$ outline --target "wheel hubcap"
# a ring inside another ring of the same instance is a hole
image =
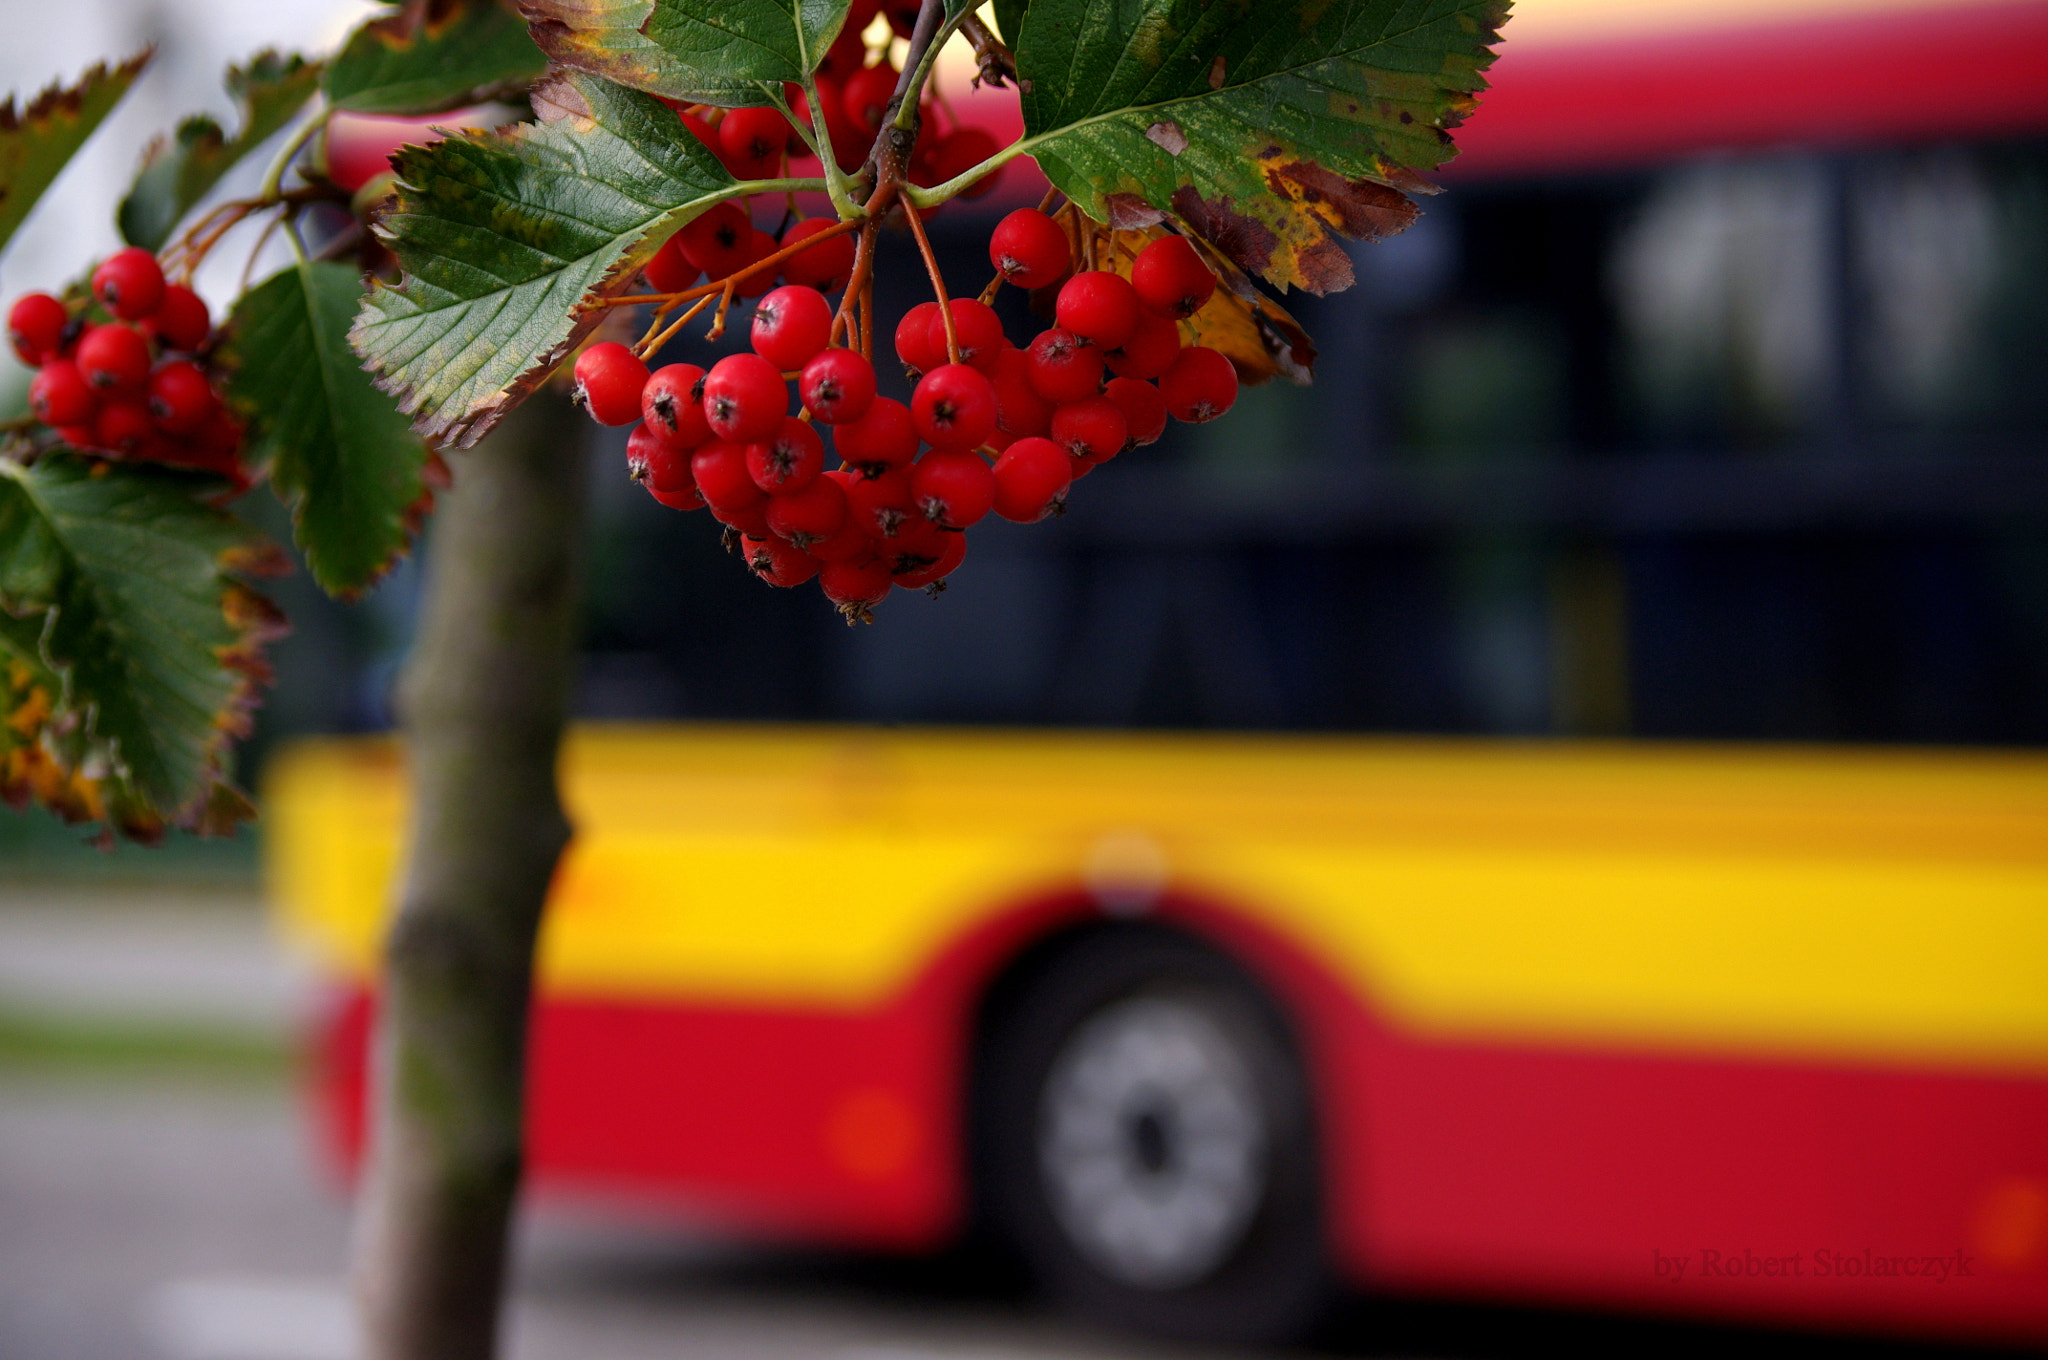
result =
[[[1113,1004],[1080,1026],[1054,1061],[1041,1105],[1038,1140],[1041,1171],[1054,1214],[1076,1247],[1095,1266],[1124,1284],[1170,1290],[1196,1283],[1224,1263],[1241,1240],[1264,1194],[1268,1132],[1255,1080],[1243,1050],[1198,1002],[1173,997],[1143,996]]]

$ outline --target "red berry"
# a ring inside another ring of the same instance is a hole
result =
[[[967,450],[935,449],[918,462],[911,476],[914,501],[925,517],[949,529],[965,529],[985,516],[993,504],[994,484],[989,465],[977,454]]]
[[[1025,351],[1006,349],[1000,353],[991,381],[996,395],[998,414],[998,433],[1020,436],[1044,434],[1049,427],[1054,405],[1040,396],[1030,382],[1030,360]]]
[[[653,291],[661,293],[675,293],[688,288],[698,281],[701,271],[683,252],[679,236],[671,236],[659,249],[643,270],[647,283]]]
[[[779,110],[771,107],[728,109],[718,126],[717,133],[721,158],[736,179],[755,179],[771,177],[780,169],[788,136],[788,126]]]
[[[646,365],[624,343],[609,341],[590,346],[578,358],[575,365],[572,401],[602,425],[619,426],[630,424],[641,418],[641,394],[649,376]]]
[[[717,131],[704,117],[678,108],[679,119],[687,131],[714,157],[720,157],[721,153]]]
[[[880,554],[895,576],[919,570],[939,560],[948,542],[964,537],[962,533],[945,529],[920,515],[913,513],[902,519],[892,534],[877,541]]]
[[[55,426],[55,432],[65,447],[81,450],[92,449],[95,445],[94,427],[91,423]]]
[[[907,369],[920,373],[928,372],[945,364],[948,360],[941,333],[940,344],[934,346],[931,341],[932,326],[939,318],[939,305],[935,300],[913,306],[899,322],[894,335],[894,351]]]
[[[627,441],[627,459],[629,476],[647,489],[657,501],[676,509],[694,509],[706,504],[695,485],[690,452],[677,448],[644,423],[632,429]]]
[[[962,127],[941,140],[933,150],[930,171],[933,184],[945,183],[965,174],[994,155],[1000,148],[995,138],[985,130],[975,127]],[[958,197],[969,200],[981,198],[997,188],[1001,180],[1003,167],[998,165],[959,192]]]
[[[777,286],[777,270],[770,268],[763,268],[750,274],[738,284],[735,290],[736,296],[745,299],[761,298]],[[776,252],[778,248],[774,238],[764,231],[753,229],[749,238],[747,263],[751,264],[765,259]]]
[[[1160,317],[1175,320],[1189,317],[1209,300],[1216,286],[1216,277],[1185,237],[1170,235],[1155,239],[1139,251],[1132,264],[1130,282],[1143,308]]]
[[[91,284],[94,295],[113,315],[124,320],[136,321],[156,313],[162,300],[166,284],[161,268],[151,252],[140,247],[129,247],[115,253],[99,265],[93,273]]]
[[[966,534],[956,532],[948,532],[943,535],[938,558],[929,565],[895,575],[895,585],[908,590],[916,590],[933,586],[942,581],[960,566],[966,553]]]
[[[210,422],[217,400],[210,382],[202,370],[188,361],[174,360],[160,365],[150,377],[148,385],[148,410],[157,427],[168,432],[182,434],[198,433]]]
[[[186,352],[196,351],[203,345],[211,331],[210,315],[205,301],[187,287],[173,283],[166,285],[162,301],[154,315],[142,322],[142,329],[165,349]]]
[[[1033,289],[1057,282],[1068,270],[1070,263],[1070,245],[1066,234],[1050,216],[1035,209],[1014,210],[998,224],[990,238],[989,253],[992,264],[1007,282],[1024,289]]]
[[[896,36],[907,39],[912,36],[922,6],[915,0],[889,0],[880,7]]]
[[[842,102],[848,121],[870,137],[880,129],[899,77],[899,72],[886,61],[851,73],[846,79],[842,93]]]
[[[814,287],[827,292],[837,291],[846,284],[855,260],[856,249],[852,234],[842,233],[805,249],[787,259],[782,266],[783,277],[790,283]],[[794,224],[783,235],[780,248],[788,248],[831,228],[834,224],[827,218],[811,218]]]
[[[815,77],[821,85],[821,98],[825,97],[822,86],[827,79],[836,85],[863,66],[867,55],[863,34],[866,24],[858,22],[857,11],[863,7],[857,3],[849,13],[837,37],[827,50],[816,71]],[[869,6],[868,21],[873,19],[873,9]]]
[[[705,370],[693,364],[679,363],[666,365],[651,374],[642,388],[640,396],[641,417],[648,430],[678,450],[693,449],[710,437],[710,428],[703,411],[702,398]]]
[[[772,533],[804,548],[829,538],[840,531],[847,519],[847,494],[837,480],[818,477],[802,489],[771,496],[766,507],[767,523]]]
[[[757,354],[740,353],[720,358],[704,380],[703,406],[711,431],[722,439],[741,444],[765,441],[775,435],[788,411],[788,391],[778,368]]]
[[[824,593],[847,616],[849,623],[869,620],[869,610],[886,599],[892,580],[887,565],[878,558],[826,562],[817,579]]]
[[[1076,274],[1061,287],[1056,306],[1057,324],[1104,350],[1116,349],[1127,340],[1135,327],[1140,308],[1137,296],[1128,281],[1111,272],[1097,270]]]
[[[861,477],[844,484],[849,516],[868,535],[889,538],[897,535],[906,522],[922,522],[914,497],[909,467],[898,466],[871,477]]]
[[[681,228],[675,238],[685,259],[712,280],[722,280],[749,262],[753,228],[744,209],[727,201],[713,206]]]
[[[114,323],[89,328],[80,341],[76,355],[79,371],[95,388],[110,391],[139,392],[147,382],[150,370],[150,354],[148,342],[139,331],[125,324]]]
[[[832,327],[833,313],[830,303],[814,288],[787,284],[768,293],[756,307],[750,331],[753,349],[781,371],[799,370],[824,349]]]
[[[1168,417],[1165,399],[1152,383],[1121,377],[1110,380],[1104,394],[1117,404],[1125,417],[1128,443],[1135,445],[1148,445],[1156,441],[1164,431]]]
[[[1020,523],[1033,523],[1049,515],[1067,491],[1071,480],[1069,455],[1050,439],[1031,437],[1018,440],[998,458],[992,470],[994,510],[1002,517]]]
[[[1056,405],[1077,401],[1096,394],[1101,389],[1104,360],[1101,351],[1082,342],[1079,337],[1066,330],[1054,328],[1043,332],[1033,340],[1027,351],[1029,383],[1040,397]]]
[[[798,381],[798,396],[803,406],[819,421],[829,425],[842,426],[859,419],[869,410],[876,397],[876,378],[871,364],[857,351],[837,347],[821,351],[804,366]]]
[[[824,448],[822,439],[809,424],[792,417],[785,417],[777,434],[769,440],[746,445],[746,459],[749,472],[758,487],[774,496],[802,491],[824,471]]]
[[[806,551],[823,563],[868,558],[875,554],[876,540],[855,520],[849,505],[849,513],[839,532],[808,545]],[[860,480],[859,474],[844,469],[826,472],[825,478],[837,482],[843,490],[848,490]]]
[[[741,555],[748,569],[765,582],[776,587],[791,588],[816,577],[822,565],[817,559],[795,545],[771,536],[766,538],[743,537]]]
[[[955,338],[960,350],[960,361],[987,373],[994,372],[997,356],[1007,347],[1001,321],[993,309],[975,299],[962,298],[951,300],[944,312],[935,307],[928,325],[927,351],[942,355],[947,353],[945,322],[947,311],[952,315]]]
[[[69,311],[60,300],[46,293],[31,293],[16,301],[10,311],[8,320],[9,336],[15,352],[23,363],[31,367],[39,367],[59,353],[70,318]]]
[[[99,449],[124,457],[133,455],[156,436],[157,432],[148,412],[140,402],[129,400],[103,402],[96,413],[93,424],[93,444]]]
[[[892,398],[876,397],[864,415],[855,421],[836,426],[833,439],[840,456],[848,463],[866,470],[908,464],[916,456],[918,439],[910,408]]]
[[[743,446],[714,439],[698,448],[691,457],[691,473],[695,486],[719,519],[729,522],[728,516],[761,507],[767,496],[751,478]]]
[[[1122,450],[1128,438],[1127,424],[1120,407],[1108,396],[1097,396],[1058,408],[1051,421],[1051,440],[1075,457],[1091,462],[1106,461]]]
[[[965,364],[944,364],[925,375],[914,390],[911,406],[913,421],[919,436],[935,448],[971,449],[983,442],[996,427],[995,392],[986,375]]]
[[[30,385],[30,407],[37,420],[49,426],[79,425],[90,421],[98,403],[98,394],[86,380],[74,360],[54,359],[46,362]]]
[[[1158,378],[1169,368],[1182,347],[1178,324],[1142,310],[1132,333],[1122,346],[1105,354],[1105,360],[1110,371],[1120,377],[1151,380]]]
[[[1184,349],[1159,381],[1159,387],[1169,413],[1183,422],[1199,423],[1214,419],[1226,412],[1237,398],[1238,382],[1235,371],[1227,358],[1218,351],[1202,346],[1192,346]]]

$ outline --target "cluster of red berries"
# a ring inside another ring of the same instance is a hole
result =
[[[207,304],[186,286],[167,282],[153,254],[133,246],[108,257],[91,275],[91,290],[101,321],[88,303],[75,307],[48,293],[30,293],[14,303],[8,315],[9,338],[19,359],[37,371],[30,388],[30,411],[68,447],[117,459],[151,461],[206,470],[242,481],[238,457],[243,431],[227,410],[198,356],[212,332]]]
[[[752,352],[726,356],[708,369],[682,362],[652,371],[626,345],[608,341],[587,348],[575,363],[575,399],[602,425],[629,426],[628,470],[660,503],[684,510],[705,506],[737,536],[746,565],[769,584],[792,587],[813,578],[850,621],[864,621],[893,587],[938,589],[966,555],[965,530],[991,513],[1027,524],[1061,511],[1071,484],[1126,449],[1158,439],[1169,416],[1195,423],[1221,416],[1237,397],[1236,371],[1221,352],[1183,344],[1180,325],[1210,298],[1217,280],[1184,237],[1162,236],[1140,251],[1129,279],[1108,271],[1072,272],[1068,237],[1048,215],[1027,208],[1008,216],[991,237],[990,259],[1006,281],[1028,289],[1059,283],[1054,324],[1020,350],[1010,343],[994,310],[973,298],[949,301],[952,336],[937,301],[913,307],[895,331],[895,353],[917,380],[909,405],[879,394],[871,361],[852,349],[832,346],[833,309],[816,287],[793,282],[766,293],[751,319]],[[821,427],[829,427],[841,468],[829,469]],[[802,414],[789,412],[791,377]]]
[[[842,170],[853,171],[865,160],[881,127],[901,74],[885,54],[870,65],[864,33],[880,12],[899,37],[908,37],[916,19],[917,5],[855,0],[838,35],[813,75],[833,159]],[[777,108],[761,107],[724,110],[700,106],[676,105],[684,126],[739,179],[768,179],[781,173],[786,162],[809,157],[810,149]],[[921,187],[932,187],[965,173],[1000,150],[996,139],[984,129],[958,125],[943,133],[937,130],[939,106],[929,98],[920,107],[919,137],[912,149],[908,178]],[[792,115],[808,130],[814,126],[804,88],[792,82],[784,90]],[[990,174],[963,192],[962,197],[979,197],[995,188],[998,176]]]

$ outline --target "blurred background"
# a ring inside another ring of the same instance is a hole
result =
[[[848,629],[814,590],[768,591],[721,551],[706,519],[666,511],[625,478],[622,430],[589,433],[593,501],[578,716],[2031,746],[2048,739],[2048,79],[2039,62],[2048,6],[1997,0],[1796,0],[1791,4],[1532,0],[1510,25],[1490,94],[1420,223],[1395,241],[1354,249],[1358,286],[1328,299],[1286,299],[1321,348],[1315,387],[1249,390],[1226,421],[1186,428],[1097,472],[1058,522],[986,525],[943,599],[896,597],[871,628]],[[261,915],[257,839],[99,853],[38,814],[0,816],[0,1356],[314,1357],[344,1353],[343,1208],[308,1148],[291,1089],[289,1046],[314,987],[271,947]],[[880,1263],[750,1254],[558,1210],[532,1226],[515,1354],[922,1355],[1132,1349],[1070,1330],[981,1285]],[[5,0],[0,86],[21,95],[153,41],[158,60],[0,261],[6,295],[62,282],[116,245],[110,212],[149,136],[201,108],[233,121],[220,69],[263,46],[324,51],[374,6],[337,0]],[[358,606],[331,603],[300,573],[274,590],[295,624],[241,774],[260,786],[267,754],[295,735],[384,730],[432,546]],[[1365,1349],[1520,1354],[1539,1336],[1606,1342],[1633,1324],[1420,1309],[1376,1331]],[[991,222],[1035,193],[1020,173],[991,199],[934,222],[947,277],[978,286]],[[1666,1327],[1644,1343],[1715,1351],[1758,1340]],[[882,275],[884,324],[920,298],[912,272]],[[275,503],[252,497],[249,510],[285,536]]]

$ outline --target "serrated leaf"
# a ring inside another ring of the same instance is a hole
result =
[[[589,72],[642,91],[680,101],[730,107],[758,106],[770,101],[766,90],[806,78],[816,67],[842,26],[851,0],[519,0],[536,43],[557,65]]]
[[[466,132],[398,153],[399,202],[382,220],[379,232],[405,270],[399,287],[375,286],[364,303],[350,341],[427,439],[466,447],[537,384],[600,319],[588,304],[623,289],[669,234],[707,208],[758,186],[735,181],[658,100],[584,73],[567,72],[534,88],[535,104],[550,121],[493,132]]]
[[[1218,0],[1031,0],[1016,47],[1028,150],[1055,185],[1098,221],[1111,221],[1111,198],[1124,197],[1174,214],[1246,270],[1276,285],[1324,293],[1350,286],[1353,269],[1336,235],[1370,240],[1400,231],[1417,213],[1403,192],[1432,192],[1418,172],[1434,169],[1453,154],[1450,131],[1474,108],[1509,0]]]
[[[426,451],[388,395],[378,390],[347,342],[363,292],[359,274],[349,266],[328,262],[289,266],[240,298],[234,309],[225,359],[232,372],[229,396],[250,422],[251,451],[256,461],[268,460],[271,485],[293,512],[294,537],[316,581],[331,594],[351,598],[380,578],[408,549],[426,493],[422,478]]]
[[[238,105],[240,129],[231,140],[213,117],[201,114],[185,119],[169,139],[158,138],[148,150],[134,184],[118,210],[117,222],[125,241],[152,250],[160,249],[184,215],[235,165],[284,126],[303,108],[319,86],[321,67],[300,57],[265,50],[244,66],[230,67],[224,83]]]
[[[52,84],[25,107],[18,109],[11,94],[0,106],[0,248],[4,248],[43,193],[130,87],[154,54],[150,48],[111,69],[104,64],[94,66],[73,85]]]
[[[222,767],[229,738],[244,732],[256,685],[266,677],[259,646],[277,631],[277,613],[231,574],[266,559],[266,545],[254,532],[200,499],[219,483],[152,467],[105,465],[52,453],[29,468],[0,460],[0,608],[8,617],[0,642],[10,654],[7,797],[34,794],[64,813],[116,820],[132,833],[152,820],[209,829],[246,802],[225,785]]]
[[[394,11],[361,24],[330,63],[322,86],[332,107],[370,114],[424,115],[484,101],[523,90],[543,73],[547,60],[529,36],[524,20],[501,0],[405,0]]]

